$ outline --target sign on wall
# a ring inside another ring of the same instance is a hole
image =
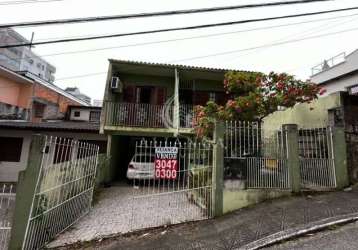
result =
[[[178,147],[156,147],[155,150],[155,178],[158,179],[169,179],[174,180],[177,178],[178,164]]]

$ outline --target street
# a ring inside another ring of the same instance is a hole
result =
[[[335,228],[331,228],[331,230],[328,230],[311,234],[309,236],[290,241],[280,244],[269,247],[263,249],[270,250],[291,250],[295,249],[306,250],[320,249],[339,250],[353,250],[358,249],[358,243],[357,239],[358,233],[358,222],[353,223],[344,226]]]

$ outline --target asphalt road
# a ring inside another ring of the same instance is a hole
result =
[[[345,225],[346,226],[332,228],[329,230],[319,232],[300,238],[277,245],[272,246],[264,249],[267,250],[316,250],[354,250],[358,249],[358,222],[353,223]]]

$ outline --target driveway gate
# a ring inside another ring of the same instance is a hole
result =
[[[91,206],[96,173],[98,152],[98,146],[70,139],[57,137],[47,137],[46,135],[42,155],[41,163],[37,178],[37,182],[28,220],[22,249],[40,249],[56,235],[66,229],[88,212]]]
[[[213,165],[212,156],[212,146],[208,144],[188,142],[150,141],[143,140],[136,143],[136,149],[134,157],[130,164],[129,168],[132,174],[137,179],[133,181],[133,195],[131,207],[131,224],[132,230],[185,222],[206,219],[212,217],[212,169]]]

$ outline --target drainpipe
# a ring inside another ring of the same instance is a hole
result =
[[[174,96],[174,100],[173,119],[173,128],[175,129],[174,136],[177,137],[179,133],[179,74],[177,68],[175,68],[175,83]]]

